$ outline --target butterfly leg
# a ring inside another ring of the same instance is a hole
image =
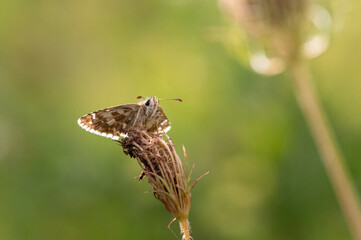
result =
[[[140,113],[142,109],[143,108],[139,108],[133,122],[132,128],[134,129],[134,127],[135,127],[137,122],[139,118]]]

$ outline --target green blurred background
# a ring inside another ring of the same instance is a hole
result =
[[[184,103],[165,101],[161,103],[173,125],[169,133],[181,154],[181,144],[185,145],[190,163],[195,165],[193,179],[209,170],[210,174],[194,188],[190,219],[194,239],[248,239],[252,240],[307,239],[352,239],[307,127],[293,96],[288,74],[267,78],[256,74],[239,64],[220,42],[214,41],[209,33],[209,29],[226,26],[226,22],[219,10],[217,1],[167,0],[132,0],[44,1],[2,0],[0,19],[0,240],[97,239],[180,239],[177,223],[172,224],[172,232],[166,228],[172,217],[152,195],[143,193],[151,189],[146,180],[139,183],[133,178],[141,172],[136,161],[124,155],[120,146],[111,140],[87,133],[77,125],[77,118],[89,112],[109,106],[137,101],[135,96],[157,96],[161,98],[182,98]],[[351,0],[352,10],[346,15],[343,31],[335,38],[329,50],[312,63],[312,70],[324,105],[346,158],[349,169],[359,191],[361,187],[361,119],[360,42],[361,2]]]

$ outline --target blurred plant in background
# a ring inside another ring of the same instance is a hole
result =
[[[358,196],[353,185],[348,171],[344,165],[344,161],[320,102],[312,83],[311,75],[308,69],[307,60],[318,56],[328,48],[332,25],[331,15],[326,8],[309,0],[292,0],[288,1],[278,0],[220,0],[220,6],[235,24],[235,34],[240,36],[235,45],[245,46],[235,51],[245,55],[240,59],[247,59],[251,67],[255,72],[266,75],[278,74],[286,70],[290,73],[294,86],[294,92],[312,134],[337,197],[342,210],[355,239],[361,240],[361,213]]]
[[[326,51],[329,46],[332,36],[336,32],[340,31],[343,20],[343,15],[349,8],[349,2],[335,0],[328,3],[330,9],[333,9],[332,14],[329,9],[318,2],[307,0],[277,1],[267,0],[263,1],[241,0],[219,0],[220,6],[229,18],[231,27],[226,31],[226,35],[223,41],[239,59],[242,63],[249,66],[257,73],[267,75],[273,75],[281,73],[286,69],[288,60],[296,51],[306,59],[311,59],[319,56]],[[242,28],[238,28],[241,24]]]

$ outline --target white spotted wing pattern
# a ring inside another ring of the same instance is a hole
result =
[[[107,108],[87,114],[78,119],[78,124],[84,129],[89,132],[115,140],[117,140],[121,137],[127,136],[127,131],[135,129],[141,129],[155,133],[167,132],[171,127],[168,119],[160,106],[159,106],[157,97],[150,97],[152,98],[147,98],[137,104],[125,104]]]

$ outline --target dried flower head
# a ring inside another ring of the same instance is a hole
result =
[[[293,31],[298,28],[304,17],[308,1],[306,0],[229,0],[220,0],[221,5],[228,14],[234,18],[237,22],[245,27],[250,34],[257,37],[261,36],[265,36],[269,34],[273,31],[278,31],[282,30]]]
[[[309,7],[309,0],[219,0],[220,6],[227,16],[243,29],[254,41],[250,45],[258,51],[262,47],[262,52],[270,58],[268,63],[262,62],[263,65],[269,64],[273,64],[276,70],[265,69],[263,73],[268,74],[272,74],[281,70],[280,61],[286,62],[290,59],[298,56],[301,50],[301,45],[304,43],[303,34]],[[270,62],[278,57],[278,61]],[[255,69],[258,73],[263,71],[259,71]]]
[[[143,171],[139,178],[141,179],[146,176],[153,189],[154,196],[162,203],[169,213],[171,213],[180,223],[183,234],[185,239],[189,239],[189,234],[188,217],[191,204],[191,189],[205,174],[190,184],[190,173],[184,148],[183,147],[186,166],[185,168],[182,162],[176,151],[173,143],[167,134],[160,134],[150,133],[143,130],[133,130],[128,132],[128,137],[124,138],[121,143],[125,153],[133,158],[136,158]],[[166,137],[167,141],[164,140],[162,136]]]

